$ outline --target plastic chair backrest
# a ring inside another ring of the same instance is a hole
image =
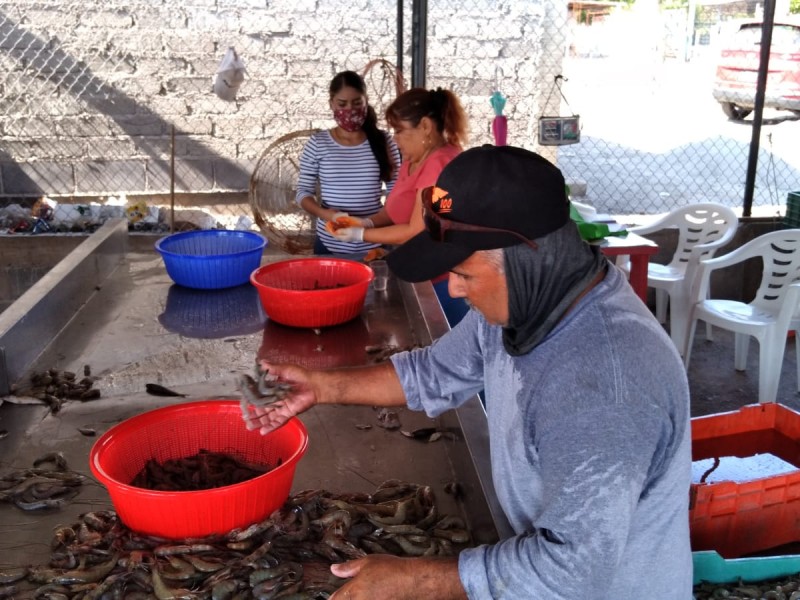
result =
[[[680,271],[685,271],[692,260],[697,261],[712,256],[715,251],[732,239],[738,227],[738,217],[731,208],[715,203],[698,203],[676,209],[651,224],[629,229],[643,236],[664,229],[678,229],[678,239],[675,252],[668,265]]]
[[[695,302],[707,297],[712,271],[728,267],[755,258],[762,259],[762,277],[758,288],[749,304],[766,310],[776,315],[790,286],[800,280],[800,229],[786,229],[763,234],[725,255],[703,261],[691,294]]]
[[[696,323],[701,319],[735,333],[735,368],[740,371],[745,371],[750,337],[756,337],[759,342],[759,402],[775,402],[788,330],[800,335],[800,320],[797,315],[800,302],[800,229],[786,229],[763,234],[725,255],[701,261],[691,290],[692,310],[683,349],[684,363],[688,369]],[[711,277],[714,271],[720,270],[759,258],[762,268],[761,282],[751,301],[721,300],[708,299]],[[796,337],[795,342],[798,358],[798,379],[800,379],[800,340]]]
[[[746,258],[760,256],[763,262],[762,279],[753,299],[749,304],[774,312],[781,306],[791,284],[800,281],[800,228],[768,233],[750,242],[754,246],[746,253],[742,255]],[[798,314],[796,309],[793,314]]]

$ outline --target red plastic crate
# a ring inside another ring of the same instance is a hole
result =
[[[693,551],[715,550],[725,558],[735,558],[800,540],[800,470],[787,473],[739,482],[693,483],[690,492],[690,522],[691,542]],[[770,453],[795,466],[800,465],[800,413],[776,403],[747,405],[738,411],[692,418],[692,457],[694,461],[723,456],[749,457],[761,453]]]

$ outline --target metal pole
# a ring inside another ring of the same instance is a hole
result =
[[[694,39],[694,33],[696,18],[696,0],[689,0],[686,29],[685,31],[684,50],[684,61],[689,62],[692,58]]]
[[[775,0],[765,0],[760,53],[760,61],[757,79],[754,114],[746,177],[743,213],[743,217],[750,217],[751,213],[757,168],[759,147],[767,78],[775,11]]]
[[[175,127],[173,123],[171,127],[171,142],[170,165],[170,195],[171,199],[170,222],[170,233],[174,233],[175,218],[174,220],[175,212]]]
[[[411,80],[412,87],[426,87],[426,59],[427,25],[427,0],[413,0],[412,5],[412,47],[411,51],[412,61],[412,82]]]
[[[404,8],[403,4],[404,0],[397,0],[397,22],[396,53],[397,51],[396,65],[399,72],[403,74],[404,43]]]

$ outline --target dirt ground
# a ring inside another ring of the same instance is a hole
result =
[[[692,417],[736,410],[747,404],[758,403],[758,366],[759,350],[757,340],[751,339],[748,358],[747,369],[742,372],[734,370],[734,337],[732,333],[718,328],[713,329],[713,341],[706,341],[705,324],[700,323],[695,336],[688,374],[692,403],[691,407]],[[800,397],[798,393],[797,356],[794,337],[788,337],[779,384],[777,402],[800,411]]]

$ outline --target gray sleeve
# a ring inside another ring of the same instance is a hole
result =
[[[479,330],[481,326],[481,318],[476,311],[469,311],[462,321],[453,329],[431,345],[425,348],[393,355],[391,358],[406,396],[408,407],[413,410],[424,411],[432,418],[449,409],[456,408],[483,389],[483,363],[479,341]]]

